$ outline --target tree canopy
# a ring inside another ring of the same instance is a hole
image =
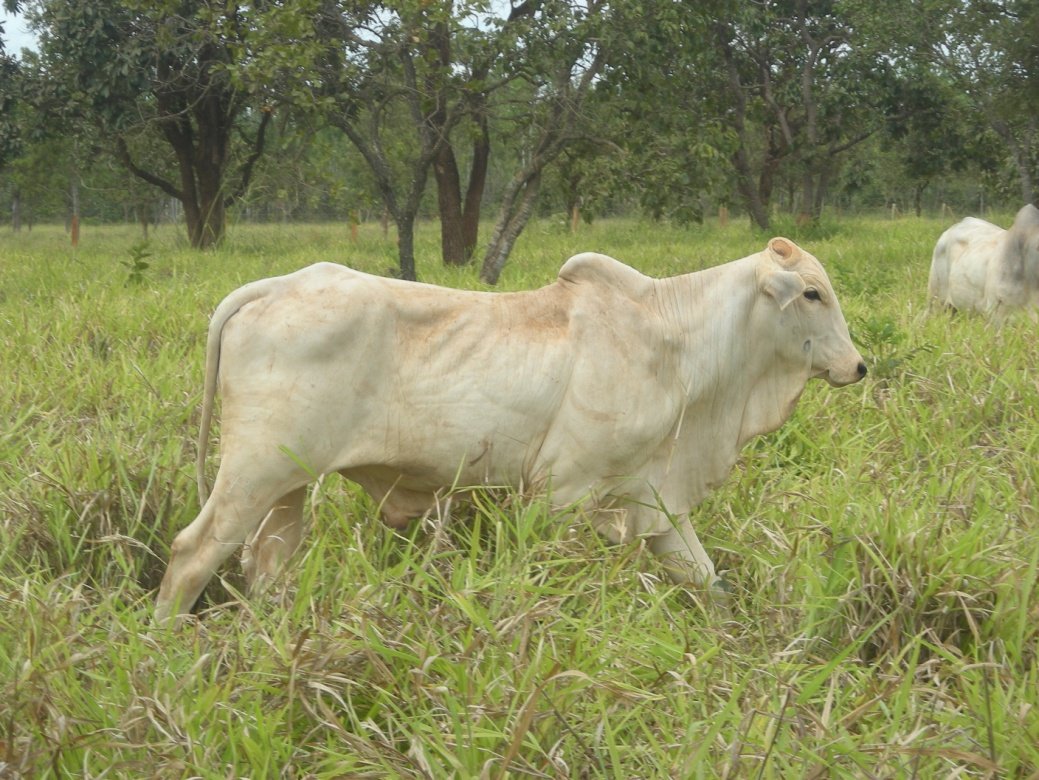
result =
[[[637,210],[657,219],[696,220],[723,205],[765,230],[780,213],[811,223],[827,209],[897,203],[920,211],[928,202],[961,201],[966,211],[980,196],[1012,206],[1036,201],[1039,125],[1029,106],[1039,91],[1039,6],[1032,0],[927,0],[776,0],[750,4],[732,0],[526,0],[507,5],[479,0],[268,0],[214,5],[200,0],[98,0],[5,0],[5,7],[27,14],[39,46],[19,59],[0,45],[0,193],[20,211],[54,217],[69,197],[52,193],[83,179],[93,182],[90,208],[108,218],[153,214],[164,200],[176,202],[193,246],[210,247],[224,235],[227,209],[241,207],[245,219],[389,219],[397,226],[399,275],[415,277],[413,231],[418,218],[439,219],[444,263],[466,264],[482,253],[481,277],[493,284],[530,216],[557,208],[572,220]],[[485,237],[478,234],[484,215],[497,215]]]

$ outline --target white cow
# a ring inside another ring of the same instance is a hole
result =
[[[837,387],[858,381],[867,373],[821,263],[787,239],[773,238],[762,252],[715,268],[657,280],[601,254],[585,253],[568,259],[555,282],[535,291],[512,293],[462,291],[368,275],[324,262],[286,276],[257,281],[233,292],[218,307],[210,323],[198,464],[203,510],[175,539],[156,605],[158,620],[189,609],[222,562],[244,543],[243,562],[252,587],[275,575],[300,542],[305,486],[319,475],[335,471],[358,483],[379,502],[384,521],[395,528],[430,510],[443,488],[492,484],[547,490],[554,504],[586,510],[602,533],[619,542],[643,536],[676,580],[715,585],[716,573],[686,514],[726,477],[748,439],[775,430],[789,417],[808,379],[821,376]],[[218,381],[223,400],[220,468],[208,500],[202,470]]]
[[[1039,209],[1029,204],[1019,210],[1010,229],[1005,230],[984,220],[969,217],[952,226],[941,235],[934,249],[929,280],[929,294],[938,303],[958,309],[973,309],[988,314],[998,323],[1014,310],[1024,307],[1039,307]]]

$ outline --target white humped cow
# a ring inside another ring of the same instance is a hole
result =
[[[1011,227],[1007,231],[987,221],[972,217],[965,218],[948,229],[938,239],[933,253],[929,279],[929,295],[937,303],[957,309],[977,310],[991,316],[994,321],[1001,322],[1013,311],[1027,307],[1033,317],[1039,304],[1039,209],[1029,204],[1019,210]]]
[[[360,485],[378,502],[384,522],[397,528],[430,510],[445,489],[493,484],[546,491],[554,505],[572,507],[613,541],[643,538],[676,581],[717,585],[715,567],[688,520],[688,512],[727,476],[748,439],[775,430],[789,417],[808,380],[819,376],[837,387],[861,380],[866,372],[825,271],[816,259],[785,238],[773,238],[760,253],[703,271],[662,279],[651,278],[605,255],[586,253],[568,259],[554,282],[538,290],[510,293],[464,291],[377,277],[327,262],[244,286],[221,302],[210,323],[198,465],[202,512],[176,537],[157,601],[157,619],[188,611],[219,566],[239,547],[251,587],[274,577],[300,542],[305,488],[319,475],[337,472]],[[217,385],[222,396],[221,463],[208,498],[203,468]]]

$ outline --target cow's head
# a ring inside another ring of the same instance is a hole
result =
[[[1039,305],[1039,209],[1030,204],[1025,204],[1018,212],[1012,225],[1007,233],[1000,262],[1000,268],[1002,276],[1000,294],[1005,299],[1003,303],[1012,306]]]
[[[840,386],[859,381],[866,375],[867,369],[862,357],[851,341],[847,325],[832,287],[824,270],[818,260],[788,239],[777,237],[771,240],[760,258],[757,274],[760,288],[778,308],[779,318],[776,349],[791,362],[804,361],[810,377],[824,377],[831,385]]]

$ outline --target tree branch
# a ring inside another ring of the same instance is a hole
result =
[[[251,153],[244,163],[242,169],[240,181],[235,191],[225,199],[224,204],[225,208],[230,206],[243,196],[248,187],[255,164],[262,154],[264,148],[266,129],[273,115],[273,110],[265,106],[261,111],[261,119]]]
[[[132,158],[125,140],[122,136],[117,136],[115,153],[120,162],[134,175],[146,182],[160,189],[167,194],[183,202],[185,194],[170,182],[138,167]]]

